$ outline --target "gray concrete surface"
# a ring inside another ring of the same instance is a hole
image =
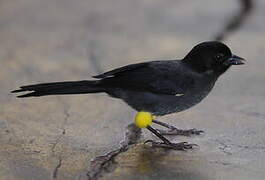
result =
[[[91,159],[118,148],[119,142],[123,140],[127,125],[132,122],[135,112],[119,100],[112,99],[103,94],[66,96],[55,96],[39,98],[17,99],[9,91],[19,86],[39,82],[87,79],[92,75],[115,67],[146,60],[182,58],[192,46],[199,42],[212,39],[224,26],[239,8],[238,1],[228,1],[206,0],[202,1],[140,0],[133,1],[117,0],[94,1],[80,0],[22,0],[1,0],[0,5],[0,142],[0,179],[6,180],[53,179],[87,179],[87,172],[91,172]],[[186,140],[199,145],[198,149],[186,152],[166,151],[151,148],[141,142],[153,137],[145,130],[138,144],[130,146],[128,150],[119,154],[103,167],[99,177],[106,179],[212,179],[221,180],[226,179],[255,180],[264,179],[265,157],[265,123],[264,102],[265,62],[265,26],[263,22],[265,15],[265,2],[258,0],[251,15],[242,27],[228,36],[226,42],[236,54],[246,58],[248,62],[246,66],[235,67],[221,77],[213,91],[201,104],[187,111],[163,117],[159,119],[182,128],[196,128],[206,130],[205,135],[191,138],[177,137],[170,138],[175,142]]]

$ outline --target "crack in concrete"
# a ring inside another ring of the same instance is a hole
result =
[[[51,150],[54,154],[54,149],[55,149],[57,145],[65,134],[66,134],[66,129],[65,127],[67,123],[70,116],[69,109],[69,107],[65,107],[67,106],[65,104],[64,111],[65,117],[60,129],[62,130],[62,132],[58,137],[55,142],[56,143],[53,143]]]
[[[63,111],[65,116],[64,121],[63,121],[60,129],[62,130],[62,131],[57,138],[55,142],[52,146],[51,149],[53,155],[58,158],[58,162],[54,169],[52,173],[52,179],[56,179],[58,175],[58,172],[62,164],[62,151],[58,153],[60,154],[58,155],[56,155],[56,153],[55,149],[58,144],[66,133],[66,129],[65,127],[67,123],[70,116],[69,109],[68,105],[63,102],[64,107],[64,111]]]
[[[62,158],[60,155],[58,159],[58,164],[56,166],[53,171],[52,176],[53,179],[56,179],[58,174],[58,171],[62,164]]]
[[[225,40],[223,39],[227,38],[230,33],[235,31],[239,29],[244,23],[251,13],[253,9],[254,5],[252,4],[254,4],[253,0],[240,0],[240,9],[238,12],[238,13],[231,17],[230,18],[228,22],[222,30],[218,33],[217,34],[214,38],[215,40],[220,41]]]
[[[104,173],[112,172],[116,168],[116,164],[114,158],[121,153],[126,152],[130,147],[130,145],[136,144],[139,139],[140,139],[141,133],[141,129],[137,128],[134,124],[129,124],[131,125],[128,125],[124,140],[121,142],[120,143],[120,147],[117,149],[109,152],[104,155],[100,156],[97,157],[91,160],[90,170],[87,174],[88,180],[96,180],[101,177]]]

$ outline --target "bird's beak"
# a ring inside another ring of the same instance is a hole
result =
[[[242,58],[238,56],[234,55],[232,55],[228,60],[223,63],[226,65],[240,65],[244,64],[245,59]]]

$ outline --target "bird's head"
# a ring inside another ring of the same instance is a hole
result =
[[[221,75],[223,73],[232,65],[239,65],[244,64],[244,59],[240,57],[233,54],[232,53],[229,47],[222,43],[217,41],[211,41],[207,42],[204,42],[197,45],[191,50],[183,60],[186,63],[194,70],[200,73],[212,73],[217,75]]]

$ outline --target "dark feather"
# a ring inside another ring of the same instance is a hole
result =
[[[39,84],[24,86],[20,87],[20,89],[12,91],[12,93],[24,92],[29,91],[34,91],[29,93],[22,95],[17,96],[21,98],[23,97],[40,96],[50,95],[65,94],[78,94],[89,93],[104,92],[104,89],[98,85],[98,81],[70,81],[66,82],[59,82],[47,83]]]
[[[102,83],[105,87],[118,88],[139,91],[144,91],[156,93],[161,94],[175,95],[176,94],[184,93],[188,87],[192,86],[193,82],[192,78],[186,73],[180,65],[181,61],[175,61],[170,60],[168,61],[156,61],[145,63],[136,64],[130,65],[107,72],[95,77],[103,78]]]

